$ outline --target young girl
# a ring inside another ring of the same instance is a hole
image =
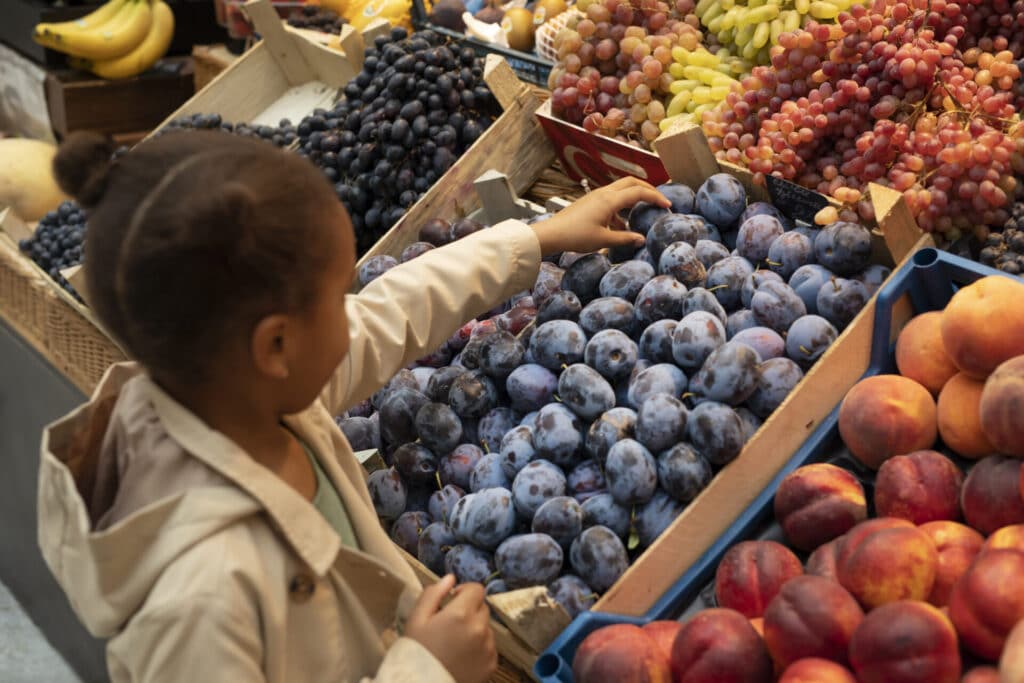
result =
[[[54,163],[61,186],[91,210],[87,243],[89,300],[102,322],[137,362],[112,366],[89,402],[45,430],[39,486],[39,538],[44,557],[91,633],[108,639],[108,666],[114,682],[193,681],[485,681],[497,663],[481,586],[455,586],[451,575],[425,590],[376,520],[362,470],[332,416],[370,396],[398,370],[438,346],[460,325],[534,283],[542,254],[642,244],[642,236],[607,228],[619,211],[639,201],[669,204],[653,187],[628,179],[592,193],[550,220],[530,226],[511,220],[394,268],[356,295],[350,295],[356,253],[349,219],[323,175],[305,160],[265,143],[216,132],[163,135],[110,164],[111,144],[96,135],[69,138]]]

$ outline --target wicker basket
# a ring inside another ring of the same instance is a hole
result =
[[[583,13],[573,7],[541,25],[535,33],[536,52],[543,58],[556,63],[559,61],[555,43],[555,39],[561,29],[565,28],[571,18],[584,18]]]
[[[0,233],[0,314],[23,336],[32,343],[38,346],[46,339],[47,313],[51,300],[56,299],[56,295],[51,291],[51,286],[30,263],[20,253],[17,247],[7,235]]]

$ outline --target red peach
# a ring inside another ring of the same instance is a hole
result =
[[[682,627],[681,622],[670,620],[656,620],[645,625],[641,628],[648,636],[658,644],[670,661],[674,641]]]
[[[1008,635],[1015,625],[1024,618],[1024,553],[1014,550],[990,550],[979,554],[974,562],[953,589],[949,603],[950,615],[963,642],[973,653],[994,662],[999,658]]]
[[[923,600],[929,596],[934,584],[938,558],[937,550],[930,537],[906,520],[884,517],[866,521],[849,531],[838,550],[836,563],[839,582],[868,610],[899,600]]]
[[[1021,420],[1024,415],[1024,354],[1000,364],[984,383],[979,405],[981,430],[994,447],[993,452],[1024,458],[1024,425]],[[1024,336],[1018,330],[1018,336]]]
[[[1020,481],[1022,474],[1022,460],[1000,456],[989,456],[979,461],[969,472],[962,488],[961,497],[961,505],[966,523],[986,535],[992,533],[1002,527],[1024,522],[1024,499],[1021,494]]]
[[[618,681],[634,683],[672,683],[672,674],[669,661],[659,646],[639,627],[627,624],[615,624],[594,631],[585,638],[577,650],[573,663],[573,678],[578,683],[603,683],[607,681]]]
[[[920,525],[920,530],[928,535],[936,546],[938,553],[938,559],[935,582],[927,601],[938,607],[946,607],[954,585],[962,576],[980,551],[984,540],[980,534],[966,525],[947,521],[937,521]]]
[[[850,661],[860,683],[917,683],[924,680],[930,683],[959,683],[961,672],[961,662],[956,633],[951,623],[937,608],[924,602],[907,600],[889,603],[869,613],[854,633],[850,646]]]
[[[866,498],[862,485],[850,472],[834,465],[823,463],[803,466],[788,474],[781,482],[775,494],[774,505],[775,516],[782,527],[788,541],[798,549],[809,551],[843,534],[867,516]]]
[[[842,536],[836,539],[818,547],[808,558],[805,568],[805,573],[820,576],[827,579],[838,582],[836,563],[836,558],[839,546],[845,536]]]
[[[714,608],[701,611],[684,625],[673,646],[672,668],[676,683],[770,683],[773,679],[772,664],[764,643],[747,619],[737,611],[725,608]]]
[[[1024,524],[1016,524],[1000,528],[992,533],[984,543],[982,547],[982,552],[989,550],[1004,549],[1010,549],[1024,552]]]
[[[940,520],[957,520],[961,517],[959,498],[964,476],[960,469],[949,458],[935,451],[925,450],[891,458],[880,466],[876,479],[874,499],[877,515],[881,517],[898,517],[919,524]]]
[[[878,375],[861,380],[847,394],[840,406],[838,427],[843,441],[857,459],[872,469],[877,469],[884,461],[893,456],[932,448],[937,437],[936,406],[934,398],[921,384],[897,375]]]
[[[802,564],[793,552],[781,544],[773,541],[745,541],[735,545],[726,552],[716,572],[715,589],[718,606],[735,609],[749,618],[762,616],[765,608],[786,581],[803,573]]]
[[[847,668],[830,660],[818,658],[805,658],[792,663],[784,672],[777,683],[857,683],[852,673]]]
[[[1024,284],[1012,278],[999,276],[989,276],[957,291],[942,313],[941,330],[944,349],[960,370],[980,379],[984,379],[1006,360],[1024,354],[1024,336],[1020,333],[1024,326]]]

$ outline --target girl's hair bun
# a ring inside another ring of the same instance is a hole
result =
[[[115,150],[113,143],[108,137],[93,132],[77,132],[71,134],[61,145],[53,161],[54,175],[60,187],[86,208],[95,206],[103,196],[112,162],[112,156]]]

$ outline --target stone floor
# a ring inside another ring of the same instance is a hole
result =
[[[80,680],[48,642],[22,609],[4,584],[0,582],[0,680],[4,683],[80,683]]]

